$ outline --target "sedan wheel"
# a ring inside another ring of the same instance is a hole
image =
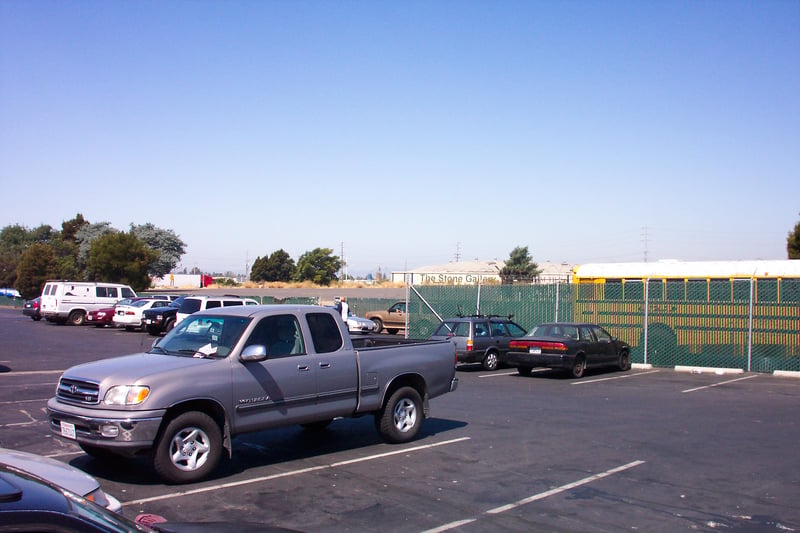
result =
[[[571,370],[571,376],[575,378],[580,378],[583,376],[585,368],[585,358],[582,356],[577,356],[574,361]]]
[[[626,352],[622,352],[619,357],[618,362],[618,366],[621,371],[626,371],[631,368],[630,355]]]

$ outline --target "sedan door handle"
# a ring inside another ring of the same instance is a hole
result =
[[[330,368],[331,364],[326,362],[320,362],[319,365],[320,368],[325,369]]]
[[[306,372],[310,370],[309,366],[307,365],[298,365],[297,367],[299,371],[304,372]]]

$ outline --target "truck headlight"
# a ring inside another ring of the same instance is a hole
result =
[[[122,385],[110,388],[107,392],[104,399],[104,403],[108,405],[137,405],[143,402],[149,394],[150,390],[149,386],[142,386]]]

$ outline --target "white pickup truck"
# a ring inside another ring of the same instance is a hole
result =
[[[148,352],[92,362],[69,368],[60,378],[55,396],[47,404],[50,427],[56,435],[77,442],[87,454],[102,458],[150,453],[157,474],[171,484],[193,482],[208,476],[218,465],[225,448],[232,455],[232,436],[296,423],[309,428],[325,428],[334,418],[374,415],[378,431],[387,442],[405,442],[415,438],[429,410],[429,399],[457,389],[454,344],[441,341],[406,342],[395,345],[354,348],[341,318],[329,308],[316,306],[265,305],[219,308],[192,314],[154,344]]]

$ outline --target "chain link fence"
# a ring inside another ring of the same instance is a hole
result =
[[[683,287],[681,299],[641,282],[640,287],[628,286],[623,294],[622,284],[615,286],[592,284],[449,286],[412,286],[408,292],[408,337],[423,338],[429,336],[441,320],[455,316],[476,314],[509,316],[528,331],[541,322],[587,322],[599,324],[632,346],[632,362],[651,364],[658,367],[690,366],[738,368],[746,371],[769,372],[776,370],[800,371],[800,298],[791,297],[784,301],[760,301],[736,279],[728,293],[735,295],[728,301],[704,301],[691,295],[691,288]]]

